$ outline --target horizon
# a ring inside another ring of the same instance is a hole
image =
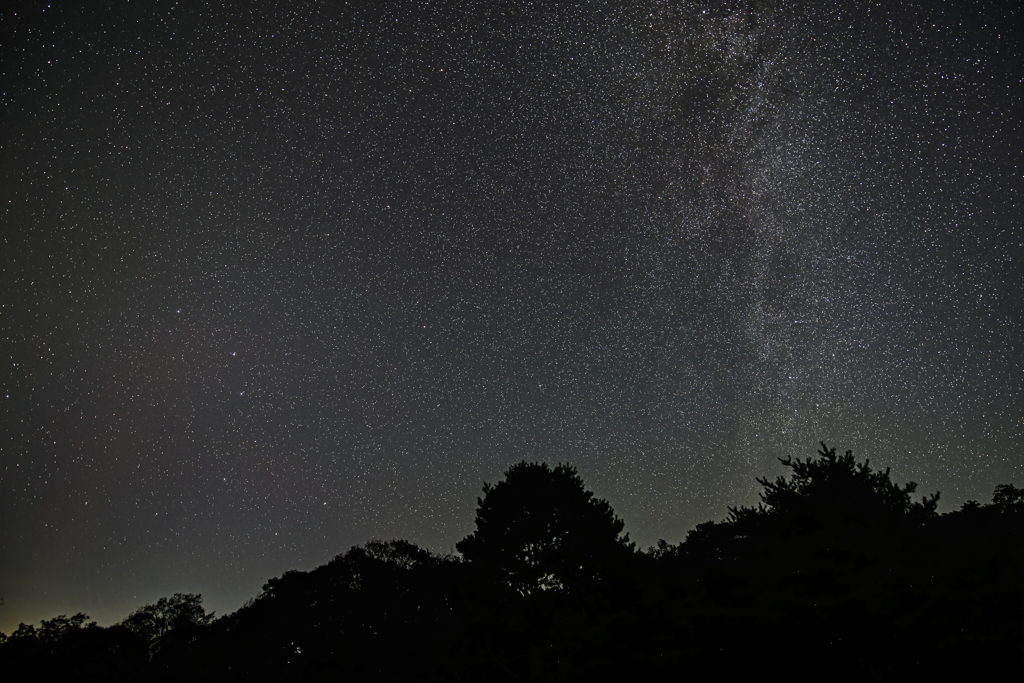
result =
[[[218,609],[209,603],[201,591],[180,589],[168,590],[158,595],[154,594],[119,616],[106,616],[102,619],[96,618],[88,612],[82,609],[74,609],[62,611],[30,622],[23,622],[30,624],[37,624],[43,619],[48,619],[60,615],[71,616],[80,612],[84,613],[100,627],[108,627],[120,622],[129,616],[134,610],[154,603],[162,597],[168,597],[176,593],[189,593],[198,594],[203,597],[203,605],[207,612],[213,614],[218,618],[233,613],[244,606],[248,601],[257,597],[262,592],[262,587],[233,607],[226,608],[222,606]],[[329,562],[335,558],[343,555],[353,548],[363,546],[369,542],[376,541],[409,540],[401,537],[393,539],[368,539],[331,554],[324,560],[305,567],[288,567],[273,576],[269,576],[261,580],[261,586],[265,584],[270,578],[279,577],[285,572],[293,570],[308,572]],[[685,542],[685,536],[676,541],[672,541],[668,539],[656,539],[650,543],[639,543],[633,535],[630,529],[628,520],[624,519],[626,525],[623,531],[636,546],[636,552],[644,552],[656,545],[658,540],[665,540],[671,544],[678,544]],[[461,558],[462,554],[456,549],[453,542],[449,550],[427,547],[411,541],[419,547],[439,556],[449,555]],[[940,494],[938,514],[956,511],[967,501],[963,501],[952,506],[946,505],[949,509],[943,510],[945,500]],[[935,492],[920,491],[920,486],[912,498],[916,499]],[[17,627],[16,625],[7,630],[0,628],[0,632],[8,635]],[[488,483],[492,484],[504,479],[504,475]],[[989,499],[977,501],[983,504],[988,503]],[[722,517],[708,521],[721,521]],[[858,459],[862,463],[865,459]],[[598,499],[602,497],[595,494]],[[896,482],[898,484],[906,482]]]

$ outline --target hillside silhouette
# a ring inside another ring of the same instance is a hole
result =
[[[99,627],[83,614],[58,616],[0,638],[0,669],[8,678],[73,676],[78,681],[583,681],[725,676],[727,680],[790,680],[891,681],[930,676],[939,680],[1012,678],[1024,673],[1024,490],[1007,483],[996,487],[991,503],[968,502],[948,514],[937,514],[938,493],[915,499],[916,484],[897,485],[889,474],[823,445],[815,458],[781,460],[789,476],[757,480],[763,489],[757,507],[730,507],[727,519],[700,524],[680,542],[638,551],[608,502],[594,497],[572,466],[522,462],[511,467],[497,485],[485,484],[476,511],[476,530],[456,545],[462,557],[435,554],[406,541],[368,541],[311,571],[290,571],[267,582],[260,593],[234,613],[218,617],[205,611],[200,595],[178,594],[139,608],[115,626]]]

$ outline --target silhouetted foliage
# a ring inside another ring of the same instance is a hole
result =
[[[89,618],[86,614],[80,612],[69,618],[65,615],[60,615],[51,619],[41,621],[41,626],[37,634],[40,641],[49,644],[56,644],[73,632],[84,627],[95,627],[95,622],[86,623]]]
[[[935,516],[939,497],[937,492],[916,502],[911,499],[917,484],[910,482],[901,487],[890,480],[890,470],[876,471],[871,469],[867,460],[858,464],[849,450],[842,457],[823,443],[817,459],[780,459],[781,463],[792,470],[791,477],[779,476],[773,481],[763,477],[756,480],[765,488],[760,494],[761,502],[757,507],[730,507],[728,518],[720,523],[708,522],[700,524],[688,534],[685,546],[679,550],[708,557],[739,551],[736,543],[748,539],[763,542],[772,539],[799,537],[801,543],[815,543],[833,547],[840,547],[861,541],[864,537],[920,525]]]
[[[937,492],[915,504],[911,497],[916,489],[916,483],[911,482],[901,487],[891,481],[888,467],[884,472],[871,470],[867,459],[862,463],[856,462],[850,450],[839,458],[834,448],[830,449],[822,442],[819,458],[802,460],[788,457],[779,461],[793,470],[790,480],[781,475],[773,482],[763,477],[756,480],[766,489],[761,494],[763,505],[758,508],[730,508],[730,518],[735,521],[751,515],[769,513],[794,517],[823,515],[847,517],[851,519],[876,521],[886,518],[909,516],[925,519],[934,515],[939,497]]]
[[[407,541],[372,541],[354,548],[311,571],[290,571],[267,582],[256,599],[212,625],[210,635],[188,652],[178,655],[181,661],[209,675],[240,677],[244,680],[281,680],[296,676],[341,676],[348,680],[416,679],[418,670],[434,672],[441,666],[437,657],[444,637],[452,631],[451,583],[457,579],[457,559],[435,555]]]
[[[475,531],[455,546],[471,564],[497,575],[514,590],[523,595],[549,590],[564,590],[600,578],[602,563],[629,547],[628,535],[621,536],[625,523],[616,516],[607,501],[595,498],[585,487],[575,468],[563,463],[551,470],[546,464],[522,462],[511,467],[497,485],[484,484],[484,496],[478,499]]]
[[[1002,514],[1017,514],[1024,513],[1024,489],[1018,488],[1011,484],[996,485],[991,506],[991,507]]]
[[[148,644],[151,655],[155,655],[170,644],[196,638],[197,630],[210,624],[214,617],[213,613],[207,614],[202,606],[202,597],[197,594],[176,593],[169,598],[165,597],[159,599],[157,603],[140,607],[120,623],[126,629],[142,637]]]
[[[0,662],[4,676],[11,680],[30,675],[37,679],[52,680],[74,676],[77,681],[133,680],[144,675],[140,667],[146,662],[145,643],[119,626],[104,628],[98,627],[95,622],[88,622],[88,616],[81,612],[70,617],[63,615],[41,621],[39,628],[22,623],[10,638],[0,638]]]
[[[730,509],[726,521],[699,524],[678,547],[663,544],[649,553],[667,568],[660,586],[678,602],[663,618],[684,626],[675,630],[711,665],[716,649],[741,661],[757,661],[756,652],[768,657],[763,634],[774,632],[800,634],[803,654],[789,669],[797,678],[813,678],[813,672],[839,660],[845,663],[839,678],[888,680],[929,670],[948,674],[968,661],[967,653],[1009,666],[1016,648],[1018,669],[1021,663],[1019,649],[1006,634],[1014,632],[1018,645],[1022,613],[1020,584],[1020,547],[987,522],[982,529],[968,519],[962,524],[936,513],[938,493],[913,502],[914,483],[899,486],[891,481],[889,471],[873,471],[867,462],[857,463],[850,452],[840,457],[823,444],[816,460],[782,459],[792,473],[790,478],[758,479],[763,488],[760,506]],[[1001,638],[977,619],[986,611],[1005,633]],[[1007,575],[987,568],[985,578],[971,569],[991,563],[1007,568]],[[994,619],[997,594],[1014,608]]]
[[[177,594],[136,610],[120,625],[100,629],[83,614],[55,617],[0,638],[0,662],[6,677],[74,677],[81,681],[222,681],[338,680],[355,681],[575,681],[702,677],[763,680],[785,637],[791,652],[778,667],[787,680],[896,681],[914,677],[975,680],[1024,673],[1024,491],[1008,483],[997,486],[990,504],[967,501],[959,511],[937,515],[938,493],[914,502],[915,485],[892,483],[889,470],[879,471],[822,445],[818,458],[781,460],[790,476],[757,479],[763,488],[759,506],[730,508],[726,520],[698,524],[678,546],[661,541],[646,553],[635,553],[610,505],[587,491],[573,467],[519,463],[478,500],[476,531],[457,545],[467,560],[432,553],[406,541],[369,541],[310,571],[289,571],[266,582],[260,594],[235,612],[216,620],[202,608],[199,595]]]

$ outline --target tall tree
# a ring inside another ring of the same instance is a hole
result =
[[[505,474],[505,479],[493,486],[486,482],[476,512],[476,530],[457,544],[457,548],[472,565],[494,574],[515,591],[523,595],[552,590],[571,590],[574,586],[600,579],[602,563],[630,547],[628,535],[622,535],[624,522],[616,516],[610,504],[587,491],[575,468],[567,464],[560,464],[552,470],[546,463],[528,463],[524,461],[511,467]]]

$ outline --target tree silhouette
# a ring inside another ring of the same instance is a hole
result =
[[[550,470],[547,464],[528,463],[524,461],[511,467],[505,474],[505,480],[495,485],[484,483],[484,496],[478,499],[475,531],[455,545],[471,565],[496,575],[500,581],[523,596],[550,590],[570,590],[575,586],[599,579],[603,562],[630,547],[627,535],[621,536],[625,523],[615,516],[610,504],[587,491],[575,468],[565,463]]]
[[[679,550],[709,556],[720,555],[730,543],[750,539],[764,541],[780,537],[802,537],[804,543],[813,543],[810,536],[817,536],[819,543],[835,547],[839,539],[850,539],[867,534],[876,537],[883,527],[891,530],[895,526],[918,526],[936,515],[939,492],[924,497],[917,503],[911,499],[918,486],[913,481],[901,486],[891,481],[889,468],[882,471],[872,470],[868,460],[858,463],[850,450],[842,456],[836,456],[836,450],[822,443],[817,459],[779,458],[780,462],[791,470],[791,477],[779,476],[773,481],[763,477],[755,480],[764,487],[757,507],[730,507],[728,518],[722,522],[704,522],[688,533],[686,542]]]
[[[138,608],[120,624],[127,629],[143,637],[149,644],[151,656],[156,654],[173,631],[191,631],[210,624],[215,616],[212,612],[207,614],[202,606],[202,595],[177,593],[169,598],[163,596],[156,603]]]
[[[824,515],[854,517],[876,521],[880,518],[909,517],[920,520],[934,516],[939,496],[937,492],[915,504],[911,497],[918,485],[912,481],[901,487],[891,481],[889,467],[884,471],[871,470],[868,459],[861,463],[856,462],[851,451],[847,451],[844,456],[837,456],[835,448],[829,449],[822,441],[818,459],[780,459],[781,463],[793,471],[790,480],[780,475],[774,482],[764,478],[756,479],[765,489],[760,495],[762,502],[757,508],[742,507],[730,509],[730,519],[738,521],[753,515],[768,514],[790,516]]]
[[[996,485],[994,492],[992,506],[1003,514],[1017,514],[1024,513],[1024,489],[1018,488],[1011,483],[1007,484]]]
[[[69,618],[65,615],[59,615],[49,620],[45,619],[41,621],[41,626],[38,632],[38,636],[41,641],[48,644],[56,644],[78,629],[87,628],[96,626],[95,622],[86,623],[89,618],[86,614],[80,612]]]

